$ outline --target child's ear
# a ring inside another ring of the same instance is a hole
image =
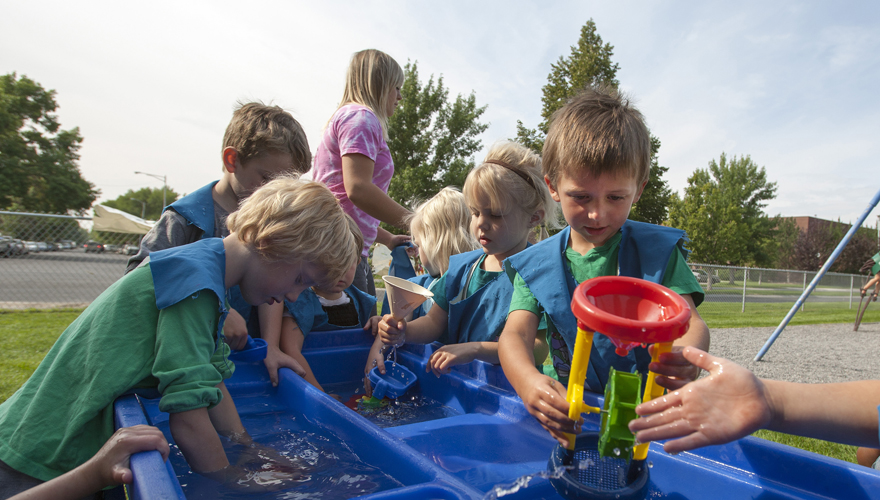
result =
[[[538,225],[544,219],[545,213],[543,209],[540,209],[534,212],[530,218],[528,228],[532,228]]]
[[[639,200],[648,181],[646,179],[641,185],[638,190],[638,191],[633,200],[633,204],[637,202]]]
[[[544,181],[547,186],[553,200],[560,204],[561,200],[559,195],[549,177],[546,174],[544,177]]]
[[[227,172],[234,173],[241,165],[238,158],[238,153],[236,149],[232,147],[227,147],[223,149],[222,155],[223,165]]]

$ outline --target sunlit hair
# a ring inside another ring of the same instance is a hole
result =
[[[367,49],[353,54],[346,76],[346,83],[340,107],[348,104],[355,103],[370,108],[379,120],[382,127],[384,139],[388,141],[388,116],[386,110],[387,99],[392,89],[402,85],[404,81],[404,72],[400,65],[389,55],[376,49]]]
[[[352,230],[352,219],[345,214],[332,193],[322,183],[299,179],[294,176],[282,176],[267,183],[242,202],[238,211],[230,214],[227,220],[227,226],[242,242],[253,247],[264,260],[272,262],[303,261],[319,268],[315,276],[320,276],[318,286],[329,287],[338,281],[355,260],[359,259],[361,246],[356,235]]]
[[[572,178],[584,171],[594,178],[604,174],[623,175],[636,180],[639,185],[648,180],[651,160],[651,139],[642,115],[632,103],[630,98],[615,88],[605,85],[598,85],[585,89],[552,115],[549,129],[543,148],[543,168],[552,185],[556,186],[561,174]]]
[[[541,157],[526,147],[509,140],[493,144],[482,163],[471,170],[466,179],[463,190],[468,206],[473,206],[480,197],[486,196],[493,212],[524,217],[528,220],[537,210],[543,210],[543,223],[552,227],[558,227],[558,204],[553,200],[545,183],[541,171]],[[510,168],[490,162],[494,161],[506,164]]]
[[[420,247],[423,257],[422,263],[430,275],[437,277],[448,270],[450,256],[477,249],[480,245],[469,229],[471,214],[463,194],[454,187],[446,187],[427,201],[416,206],[408,221],[412,232]]]
[[[312,157],[305,132],[297,120],[289,113],[278,106],[263,104],[259,102],[239,103],[227,128],[223,140],[223,148],[232,147],[238,152],[238,157],[243,165],[253,159],[269,154],[290,154],[292,161],[291,172],[302,174],[311,168]]]

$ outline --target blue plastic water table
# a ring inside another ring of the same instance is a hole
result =
[[[384,489],[367,494],[365,499],[481,499],[497,485],[511,485],[520,477],[544,471],[556,443],[526,410],[498,366],[477,361],[454,368],[449,374],[439,377],[425,371],[426,361],[437,345],[422,346],[406,345],[398,352],[398,361],[420,377],[413,390],[456,411],[442,417],[383,429],[315,388],[289,370],[282,370],[278,387],[272,387],[260,358],[247,353],[237,354],[236,372],[226,383],[244,420],[249,412],[271,410],[283,416],[282,422],[295,421],[344,443],[360,460],[377,468],[391,478]],[[709,447],[672,456],[664,453],[658,444],[651,445],[647,460],[652,466],[647,498],[688,499],[867,499],[880,497],[880,472],[756,438],[746,438],[726,445]],[[363,376],[363,368],[373,338],[359,329],[309,334],[302,351],[324,387],[357,387]],[[131,457],[135,483],[128,488],[131,499],[186,498],[177,476],[191,474],[162,461],[158,452],[144,452]],[[115,404],[118,427],[147,423],[163,428],[171,443],[166,414],[159,411],[155,400],[126,395]],[[511,499],[561,499],[546,478],[536,476],[523,489],[500,498]],[[587,415],[584,430],[598,430],[599,415]],[[584,393],[588,404],[602,407],[601,395]]]

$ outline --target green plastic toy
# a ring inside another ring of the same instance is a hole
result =
[[[640,374],[623,372],[610,368],[609,378],[606,386],[603,410],[601,414],[601,432],[599,440],[598,449],[600,456],[628,457],[634,442],[634,436],[628,427],[628,423],[637,417],[635,407],[641,403],[642,382]]]

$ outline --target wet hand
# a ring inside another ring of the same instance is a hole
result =
[[[567,446],[568,440],[564,433],[578,433],[583,422],[582,419],[576,422],[568,418],[569,405],[566,399],[566,388],[559,382],[545,375],[536,375],[529,385],[522,398],[529,413],[536,418],[543,427],[563,446]]]
[[[683,357],[696,366],[709,372],[708,376],[654,400],[643,403],[636,408],[636,413],[642,417],[630,422],[629,427],[639,442],[674,439],[664,444],[664,450],[673,453],[709,445],[726,443],[746,436],[769,423],[772,415],[772,403],[765,390],[764,384],[748,370],[730,361],[712,356],[695,347],[686,347],[682,352]]]
[[[395,320],[393,316],[389,314],[384,316],[383,316],[378,326],[378,336],[385,345],[400,347],[405,341],[406,320]]]
[[[466,343],[462,344],[454,344],[441,347],[432,354],[428,361],[426,368],[426,372],[431,372],[438,377],[449,372],[452,367],[456,365],[468,363],[476,359],[477,352],[475,343]]]
[[[678,346],[673,346],[671,352],[660,354],[659,361],[650,363],[649,370],[657,374],[656,382],[661,386],[669,390],[676,390],[695,380],[700,376],[701,368],[693,364],[684,357],[682,353],[684,347]],[[655,345],[649,346],[649,352],[653,352]]]
[[[83,468],[92,468],[100,478],[102,486],[129,484],[133,481],[133,475],[129,463],[132,454],[144,451],[157,450],[162,456],[163,460],[167,460],[170,452],[167,440],[162,432],[155,427],[146,425],[138,425],[131,427],[121,428],[115,432],[95,455],[83,465]]]

